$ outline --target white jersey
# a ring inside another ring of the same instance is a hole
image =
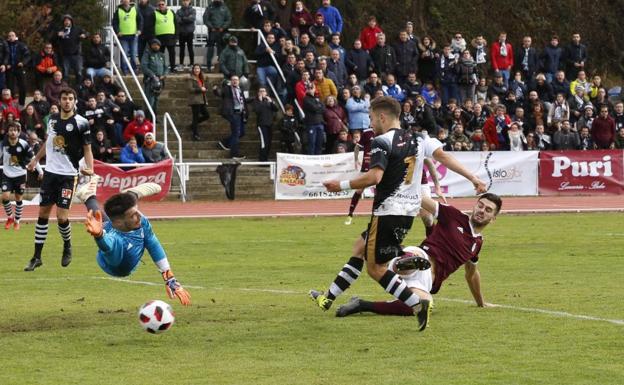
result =
[[[62,175],[75,176],[78,174],[78,165],[79,161],[83,156],[83,146],[91,144],[91,135],[88,121],[80,115],[75,115],[68,119],[62,121],[59,114],[55,114],[50,117],[47,128],[48,134],[46,142],[46,172]]]
[[[26,175],[26,166],[34,156],[31,148],[25,140],[18,138],[15,145],[11,145],[7,136],[0,145],[2,155],[3,173],[7,178],[14,178]]]
[[[384,174],[381,180],[377,185],[373,208],[373,214],[377,216],[395,215],[400,216],[418,216],[421,204],[421,183],[424,159],[433,157],[434,151],[443,146],[439,140],[403,129],[393,129],[375,138],[372,145],[370,168],[378,167],[384,169]]]

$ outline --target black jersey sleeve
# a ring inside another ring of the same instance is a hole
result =
[[[81,142],[83,146],[86,145],[90,145],[92,141],[92,139],[89,122],[85,118],[81,116],[77,116],[76,119],[79,131],[81,135]]]
[[[379,136],[372,141],[371,150],[370,157],[371,155],[370,165],[370,169],[377,167],[385,170],[388,165],[388,161],[391,153],[392,147],[392,143],[384,136]]]

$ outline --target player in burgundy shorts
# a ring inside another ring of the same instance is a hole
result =
[[[399,274],[414,293],[421,297],[431,300],[431,294],[438,293],[442,284],[449,276],[463,265],[466,271],[466,281],[478,307],[486,307],[491,305],[484,301],[481,291],[480,276],[477,264],[483,241],[481,233],[486,226],[495,220],[502,206],[502,199],[494,193],[486,193],[479,196],[470,216],[452,206],[441,204],[429,198],[423,198],[421,207],[434,214],[438,221],[431,234],[417,247],[411,246],[404,248],[406,255],[389,261],[389,268]],[[342,317],[361,312],[372,312],[377,314],[410,316],[414,314],[412,308],[400,301],[384,302],[380,301],[376,302],[367,301],[354,297],[351,301],[337,309],[336,316]],[[426,270],[417,270],[419,258],[425,258],[431,263],[431,268]]]
[[[375,135],[373,129],[369,128],[360,132],[360,140],[356,143],[354,152],[357,162],[359,150],[363,151],[363,158],[360,172],[366,173],[369,169],[371,155],[370,154],[372,141]],[[344,221],[345,225],[351,225],[354,212],[364,191],[363,189],[359,189],[354,192],[351,200],[347,219]]]

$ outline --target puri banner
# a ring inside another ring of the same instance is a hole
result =
[[[539,185],[540,195],[578,195],[611,194],[615,195],[624,193],[624,159],[622,150],[596,150],[592,151],[541,151],[540,156],[540,181]]]
[[[97,195],[99,200],[103,201],[107,199],[111,196],[124,190],[147,182],[153,182],[158,184],[162,187],[162,191],[158,194],[144,199],[147,200],[156,201],[164,199],[170,190],[173,168],[173,161],[169,159],[146,166],[140,166],[128,171],[122,169],[116,166],[95,160],[94,163],[95,173],[101,177],[98,186]]]
[[[275,184],[275,200],[330,199],[351,198],[353,190],[334,193],[327,192],[322,182],[330,179],[341,180],[354,178],[360,174],[361,153],[357,162],[354,153],[345,153],[325,155],[308,155],[281,153],[277,153],[277,162]]]
[[[470,151],[468,152],[455,152],[451,153],[462,165],[485,182],[489,192],[507,196],[533,196],[538,194],[538,151],[511,152],[507,151],[476,152]],[[473,185],[463,177],[448,169],[440,163],[434,161],[440,179],[440,183],[443,193],[449,197],[475,196],[475,191]],[[433,184],[430,174],[428,180],[433,193]]]

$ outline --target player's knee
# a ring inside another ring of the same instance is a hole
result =
[[[371,264],[367,265],[367,271],[368,275],[376,281],[379,281],[383,275],[384,275],[387,270],[386,266],[382,265],[374,264]]]
[[[428,227],[433,226],[434,222],[434,220],[433,215],[432,215],[427,212],[428,213],[422,213],[425,215],[421,215],[421,218],[424,225]]]

